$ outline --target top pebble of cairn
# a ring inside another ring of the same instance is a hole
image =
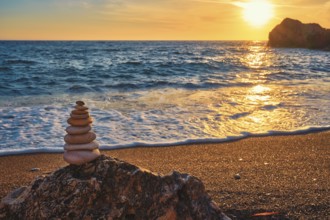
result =
[[[79,165],[95,160],[96,158],[100,156],[99,145],[95,140],[97,135],[91,130],[92,119],[89,114],[88,109],[83,101],[77,101],[76,103],[75,110],[71,111],[70,117],[67,122],[71,125],[65,129],[68,134],[63,138],[66,143],[64,146],[64,160],[70,164]]]
[[[84,106],[86,104],[82,101],[76,101],[76,104],[79,106]]]

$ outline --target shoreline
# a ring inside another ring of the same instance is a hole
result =
[[[174,170],[184,173],[188,173],[201,179],[205,185],[207,191],[213,199],[228,216],[234,219],[249,219],[254,214],[262,212],[278,212],[283,218],[294,219],[325,219],[330,218],[330,188],[329,184],[330,174],[330,130],[318,132],[309,132],[305,134],[290,134],[255,137],[249,137],[238,140],[218,143],[189,144],[166,147],[140,147],[111,150],[103,150],[102,153],[108,156],[112,156],[145,168],[157,173],[167,174]],[[68,164],[63,161],[61,153],[32,153],[34,154],[0,156],[0,197],[2,198],[9,192],[18,187],[29,184],[36,177],[40,175],[46,175]],[[241,179],[237,180],[233,176],[239,172]],[[31,172],[31,168],[40,168],[39,172]]]
[[[192,140],[190,139],[183,141],[164,143],[148,143],[138,142],[126,145],[116,146],[109,146],[111,147],[104,146],[100,146],[100,150],[105,151],[109,151],[126,149],[145,148],[150,148],[175,147],[195,145],[216,144],[229,143],[251,138],[268,137],[300,135],[310,134],[322,132],[330,132],[330,126],[325,127],[309,127],[305,129],[301,129],[293,131],[271,131],[267,133],[254,134],[250,133],[246,134],[242,136],[229,136],[225,138],[209,138]],[[7,152],[0,152],[0,157],[25,155],[42,154],[59,154],[65,151],[61,148],[51,149],[45,148],[47,149],[40,149],[32,148],[34,149],[29,149]]]

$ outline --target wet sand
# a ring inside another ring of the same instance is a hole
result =
[[[262,219],[257,217],[252,217],[253,214],[265,212],[276,212],[280,214],[273,214],[271,219],[330,219],[330,131],[298,135],[255,137],[232,142],[212,144],[199,144],[170,147],[124,149],[120,150],[103,151],[104,154],[115,157],[159,173],[166,174],[174,170],[196,176],[203,181],[208,192],[227,215],[234,219]],[[37,175],[45,175],[67,164],[62,160],[62,154],[32,154],[30,155],[10,156],[0,157],[0,198],[4,197],[8,192],[18,187],[29,184]],[[31,168],[40,168],[40,171],[30,172]],[[235,174],[239,174],[240,179],[233,178]]]

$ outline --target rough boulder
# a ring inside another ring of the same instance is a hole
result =
[[[318,24],[313,23],[309,24],[304,24],[297,20],[286,18],[269,33],[269,38],[268,45],[272,47],[281,47],[298,48],[321,49],[330,49],[330,29],[323,28]]]
[[[220,210],[207,194],[203,184],[198,178],[185,174],[181,174],[177,172],[164,176],[159,175],[125,162],[102,155],[94,161],[80,166],[70,165],[58,170],[47,176],[39,177],[29,186],[20,188],[10,193],[0,203],[0,219],[229,219]]]

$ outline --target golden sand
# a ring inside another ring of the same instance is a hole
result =
[[[238,141],[213,144],[199,144],[169,147],[156,147],[136,148],[107,151],[103,151],[104,154],[118,158],[153,171],[165,174],[175,170],[196,176],[203,181],[208,192],[223,210],[227,214],[238,219],[246,219],[257,213],[267,212],[272,213],[279,212],[282,217],[309,219],[330,219],[330,131],[300,135],[257,137],[249,138]],[[62,160],[62,154],[32,154],[30,155],[10,156],[0,157],[0,198],[4,197],[8,192],[20,186],[29,184],[37,175],[45,175],[67,164]],[[31,168],[40,168],[40,171],[30,172]]]

